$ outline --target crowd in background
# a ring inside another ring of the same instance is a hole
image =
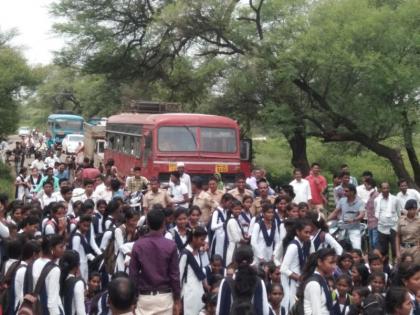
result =
[[[0,297],[3,314],[16,314],[24,307],[27,294],[35,294],[39,298],[42,314],[58,315],[105,314],[256,314],[275,315],[298,314],[330,314],[345,315],[390,313],[401,315],[420,314],[420,219],[419,214],[420,194],[403,179],[398,181],[399,192],[391,194],[389,182],[376,183],[374,176],[368,169],[357,179],[344,164],[330,182],[322,175],[320,165],[313,162],[309,176],[304,177],[301,170],[293,169],[290,182],[280,187],[271,187],[263,169],[255,169],[248,178],[238,173],[231,188],[223,182],[220,173],[209,177],[188,175],[184,163],[180,162],[167,183],[161,183],[158,177],[144,178],[138,165],[127,178],[121,175],[113,160],[106,161],[103,168],[94,168],[89,158],[78,162],[46,148],[45,155],[36,150],[34,161],[27,165],[19,157],[15,185],[15,199],[9,200],[5,194],[0,194],[0,238],[1,278]]]

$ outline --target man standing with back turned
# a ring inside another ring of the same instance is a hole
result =
[[[164,238],[163,234],[165,227],[165,217],[163,211],[157,209],[155,210],[150,210],[147,216],[147,220],[150,231],[146,236],[138,240],[133,247],[129,270],[130,277],[134,282],[139,293],[135,315],[179,315],[180,311],[180,278],[178,260],[178,251],[175,242]]]

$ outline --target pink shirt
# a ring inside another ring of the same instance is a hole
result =
[[[323,191],[327,188],[327,182],[325,178],[321,175],[315,176],[312,174],[311,174],[305,178],[309,181],[312,197],[312,203],[316,205],[323,204],[324,202],[322,195]],[[317,179],[318,183],[315,183]]]

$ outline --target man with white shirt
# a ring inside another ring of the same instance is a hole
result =
[[[304,202],[310,204],[312,199],[311,189],[310,188],[309,181],[305,179],[303,179],[301,170],[297,168],[293,171],[294,180],[290,182],[290,184],[293,188],[294,194],[295,192],[295,197],[292,201],[298,204],[301,202]]]
[[[399,217],[400,217],[401,209],[400,203],[397,198],[390,193],[390,188],[389,183],[385,182],[381,184],[381,192],[378,197],[374,200],[375,216],[378,220],[378,247],[383,255],[387,255],[389,250],[389,244],[391,244],[391,249],[393,258],[397,257],[396,256],[395,240]]]
[[[57,202],[57,196],[53,194],[53,183],[50,181],[45,181],[43,184],[43,193],[41,197],[39,199],[40,205],[41,203],[41,208],[43,209],[51,203],[53,202]]]
[[[398,185],[400,190],[400,192],[398,192],[396,196],[400,204],[400,209],[405,209],[405,205],[407,201],[411,199],[416,200],[419,205],[420,203],[420,194],[417,190],[408,188],[408,184],[407,180],[403,179],[402,179],[398,181]]]
[[[191,180],[190,176],[186,173],[185,172],[185,166],[184,162],[178,162],[177,165],[177,171],[179,172],[180,176],[180,181],[185,184],[188,190],[188,198],[191,198],[192,196]]]
[[[46,165],[46,167],[49,167],[54,168],[56,162],[60,163],[60,159],[54,155],[54,151],[52,150],[51,149],[48,153],[48,155],[45,159],[44,161]]]
[[[366,204],[373,190],[376,190],[376,188],[371,186],[369,182],[368,184],[368,179],[373,179],[373,175],[371,171],[366,171],[362,173],[363,182],[361,185],[357,186],[357,196]]]
[[[174,172],[170,174],[169,193],[172,199],[172,203],[177,207],[179,206],[183,207],[188,208],[188,199],[189,201],[188,193],[188,189],[186,185],[180,180],[180,176],[179,172]]]

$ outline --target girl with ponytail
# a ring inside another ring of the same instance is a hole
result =
[[[333,305],[332,296],[326,278],[331,276],[336,267],[336,254],[334,249],[320,249],[318,252],[311,254],[303,271],[302,276],[302,282],[297,294],[298,302],[297,306],[303,307],[303,314],[306,315],[318,314],[323,315],[329,315]]]
[[[60,281],[60,294],[63,300],[65,314],[74,315],[86,315],[84,296],[85,288],[85,284],[83,280],[79,275],[80,273],[80,258],[78,252],[73,250],[68,250],[64,252],[59,264],[61,270]]]
[[[203,266],[200,253],[200,248],[204,246],[207,236],[207,232],[204,228],[200,226],[188,232],[187,245],[181,252],[179,264],[181,284],[181,295],[183,302],[183,306],[184,314],[198,314],[204,306],[202,302],[202,297],[204,293],[204,287],[207,286],[205,273],[203,271],[204,266]]]
[[[284,290],[284,298],[282,302],[282,305],[287,311],[292,308],[295,302],[295,297],[297,288],[300,282],[303,269],[310,253],[314,251],[311,247],[310,237],[312,229],[310,221],[302,220],[296,220],[294,226],[294,227],[289,230],[286,236],[283,240],[283,246],[285,253],[280,269],[281,275],[281,280]]]
[[[253,254],[252,247],[248,245],[243,245],[236,250],[234,257],[234,261],[237,267],[234,279],[226,278],[222,281],[219,291],[217,304],[216,315],[236,315],[242,314],[269,315],[269,307],[266,289],[263,280],[258,277],[255,269],[251,267],[254,259]]]

